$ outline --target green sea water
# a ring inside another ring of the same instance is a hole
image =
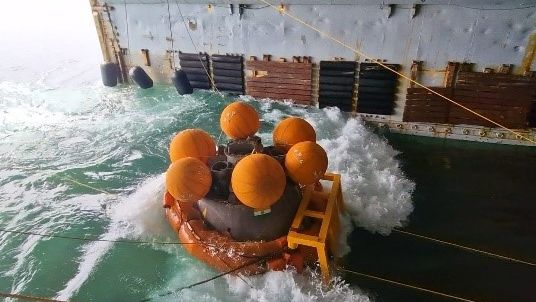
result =
[[[317,129],[320,144],[328,151],[331,170],[342,174],[346,205],[350,213],[346,233],[352,232],[341,244],[347,253],[342,261],[347,268],[478,300],[531,301],[536,274],[529,266],[510,263],[390,232],[393,227],[408,225],[408,230],[527,260],[533,260],[536,253],[534,192],[536,156],[532,148],[500,146],[393,135],[377,134],[357,119],[352,119],[337,110],[297,107],[282,103],[244,98],[260,111],[262,119],[260,135],[266,145],[271,142],[271,132],[276,122],[288,115],[303,116]],[[169,141],[176,132],[188,128],[203,128],[222,144],[225,140],[218,127],[219,113],[234,98],[200,90],[189,96],[179,96],[172,86],[158,86],[147,91],[131,86],[104,88],[97,82],[72,88],[26,89],[32,85],[4,82],[0,85],[1,97],[0,227],[5,229],[115,240],[176,241],[175,235],[165,221],[161,204],[164,172],[169,164],[167,152]],[[172,245],[89,242],[0,232],[0,289],[5,292],[17,292],[76,301],[138,301],[149,297],[157,301],[234,301],[238,300],[321,301],[442,301],[437,297],[348,274],[336,273],[337,285],[331,289],[321,288],[319,278],[312,273],[299,275],[292,271],[269,273],[263,276],[248,278],[249,286],[236,277],[225,277],[199,287],[160,297],[169,291],[214,276],[216,272],[193,258],[181,247]]]
[[[161,202],[163,191],[163,173],[169,164],[168,143],[175,133],[185,128],[203,128],[221,143],[225,142],[218,127],[219,113],[233,98],[206,91],[199,91],[190,96],[179,96],[171,86],[158,86],[149,90],[141,90],[133,86],[106,88],[97,83],[79,86],[75,89],[26,89],[28,85],[3,82],[0,87],[2,94],[1,109],[3,113],[0,152],[2,159],[0,166],[1,229],[114,240],[120,239],[177,241],[165,220]],[[145,298],[220,301],[277,299],[282,300],[367,301],[368,297],[357,288],[343,282],[330,289],[322,289],[318,276],[298,275],[292,271],[270,273],[264,276],[252,277],[249,286],[236,277],[229,277],[203,286],[164,297],[157,295],[212,276],[216,272],[188,255],[181,246],[172,245],[89,242],[0,232],[0,288],[6,292],[17,292],[76,301],[137,301]],[[387,142],[371,132],[358,120],[349,118],[335,109],[320,110],[267,101],[260,102],[246,98],[261,113],[262,121],[259,133],[265,144],[270,144],[272,131],[276,122],[289,115],[303,116],[317,128],[318,136],[331,158],[329,167],[343,174],[350,215],[348,220],[374,232],[384,233],[405,221],[412,209],[411,194],[413,183],[405,178]],[[348,251],[343,235],[341,245]]]
[[[200,90],[189,96],[179,96],[171,86],[159,86],[145,91],[129,85],[106,89],[99,81],[98,68],[101,59],[87,1],[56,0],[44,2],[31,0],[32,12],[22,10],[28,2],[10,3],[10,9],[0,10],[0,44],[8,46],[0,48],[0,229],[113,240],[172,241],[178,240],[165,220],[161,203],[164,173],[169,164],[167,152],[169,141],[176,132],[186,128],[202,127],[221,143],[225,142],[218,127],[219,113],[234,98]],[[391,232],[396,227],[529,261],[536,262],[536,171],[536,152],[534,148],[491,145],[376,133],[362,122],[336,110],[298,107],[287,104],[243,97],[259,111],[262,121],[260,135],[266,145],[270,144],[273,126],[287,115],[297,115],[306,118],[317,130],[319,142],[328,152],[330,171],[341,173],[347,211],[340,246],[345,254],[341,263],[350,269],[479,301],[534,301],[536,277],[533,267],[500,260]],[[247,278],[225,277],[198,287],[168,294],[176,289],[213,276],[216,272],[187,254],[182,247],[173,245],[92,242],[0,232],[0,291],[79,301],[138,301],[149,298],[156,301],[445,301],[449,299],[349,274],[336,273],[333,288],[323,288],[316,273],[297,274],[291,270]],[[24,19],[13,12],[27,12]],[[22,22],[29,15],[34,23]],[[72,13],[57,15],[61,9]]]

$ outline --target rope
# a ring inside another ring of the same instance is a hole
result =
[[[30,236],[36,236],[50,238],[57,238],[62,239],[83,241],[90,242],[108,242],[112,243],[135,244],[147,244],[170,245],[200,245],[220,250],[223,248],[220,246],[216,246],[216,245],[204,242],[181,242],[169,241],[171,242],[163,241],[152,241],[130,240],[112,240],[104,239],[93,237],[81,237],[71,236],[52,234],[48,234],[25,231],[20,231],[5,229],[0,229],[0,233],[9,233]],[[240,254],[239,256],[247,258],[253,258],[258,259],[261,257],[252,255],[244,254]],[[230,266],[221,259],[227,266]]]
[[[491,252],[486,251],[443,240],[438,239],[414,233],[397,229],[393,229],[394,232],[407,235],[441,244],[455,247],[467,251],[492,257],[503,260],[527,265],[536,267],[536,263],[510,257]],[[21,232],[9,230],[4,230],[0,229],[0,232],[8,232],[46,237],[56,237],[66,239],[71,239],[91,241],[107,241],[109,240],[99,239],[93,240],[88,238],[70,237],[58,235],[48,235],[26,232]],[[65,178],[65,180],[71,181],[81,186],[86,187],[105,194],[115,195],[115,194],[93,187],[70,178]],[[169,244],[183,244],[179,242],[157,242],[135,241],[127,241],[117,240],[112,242],[140,243]],[[253,155],[255,150],[251,151]],[[220,139],[218,138],[218,144]]]
[[[204,245],[209,245],[205,243],[187,242],[184,243],[180,242],[154,241],[128,240],[112,240],[104,239],[93,237],[80,237],[63,235],[51,234],[39,233],[27,231],[20,231],[0,228],[0,233],[9,233],[30,236],[36,236],[50,238],[55,238],[73,240],[83,241],[100,242],[123,243],[128,244],[147,244],[170,245],[193,245],[197,244]]]
[[[220,92],[216,86],[213,78],[210,74],[210,73],[205,66],[202,60],[197,47],[194,42],[188,27],[185,19],[180,8],[179,4],[177,0],[174,0],[182,20],[187,33],[192,44],[198,54],[198,58],[210,81],[214,90],[221,96],[224,94]]]
[[[412,289],[448,298],[460,301],[469,302],[476,302],[476,301],[444,293],[437,291],[424,288],[417,286],[404,283],[383,278],[376,276],[355,271],[347,269],[341,267],[337,267],[338,270],[360,276],[379,281]]]
[[[94,187],[91,186],[80,182],[76,180],[69,177],[67,177],[62,179],[69,181],[70,181],[74,183],[84,187],[89,188],[98,192],[100,192],[109,195],[116,195],[118,194],[111,193],[107,191]]]
[[[176,67],[175,62],[175,56],[174,43],[172,27],[171,21],[171,17],[169,0],[166,0],[167,2],[168,17],[169,27],[171,42],[171,64],[173,69],[177,68]]]
[[[170,245],[201,245],[207,247],[213,248],[220,251],[224,248],[222,246],[218,246],[214,244],[205,242],[189,242],[165,241],[153,241],[131,240],[124,240],[118,239],[114,240],[110,239],[104,239],[93,237],[82,237],[62,235],[52,234],[39,233],[27,231],[20,231],[9,229],[4,229],[0,228],[0,233],[9,233],[30,236],[36,236],[50,238],[55,238],[62,239],[83,241],[90,242],[108,242],[112,243],[135,244],[147,244]],[[262,259],[262,256],[258,256],[249,254],[238,254],[238,256],[247,258]],[[225,260],[219,259],[223,262]],[[237,241],[231,241],[234,242],[239,242]],[[225,264],[229,266],[226,262]]]
[[[230,274],[248,266],[254,265],[270,258],[272,256],[268,256],[246,263],[235,268],[222,273],[216,275],[207,279],[201,281],[185,286],[179,288],[165,293],[159,294],[158,297],[162,297],[172,295],[172,294],[181,292],[183,290],[192,288],[209,282]],[[155,298],[149,298],[142,300],[138,302],[145,302],[153,300]]]
[[[11,298],[13,298],[21,300],[31,301],[48,302],[68,302],[63,300],[49,299],[47,298],[34,296],[21,294],[10,293],[0,292],[0,297]]]
[[[479,117],[511,133],[536,145],[536,140],[524,135],[490,119],[483,115],[459,103],[450,98],[443,95],[401,73],[383,63],[377,59],[372,58],[371,56],[343,42],[329,34],[293,15],[289,13],[285,10],[281,10],[266,0],[257,0],[268,5],[283,15],[287,16],[297,22],[315,31],[325,37],[361,56],[409,81],[414,84],[434,94]]]
[[[481,254],[488,256],[494,257],[499,259],[518,263],[525,264],[531,266],[536,266],[536,263],[534,263],[505,256],[490,252],[485,251],[478,249],[462,245],[433,238],[401,230],[397,229],[393,229],[393,232],[395,232],[427,240],[441,244],[451,246],[468,251]]]

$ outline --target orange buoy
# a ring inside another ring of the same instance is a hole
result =
[[[211,173],[208,167],[199,159],[191,157],[185,157],[173,162],[168,169],[166,175],[166,187],[168,192],[178,201],[189,202],[196,201],[204,197],[209,191],[212,182]]]
[[[265,154],[252,154],[239,161],[233,171],[231,179],[231,183],[234,193],[243,204],[254,209],[259,210],[267,209],[278,200],[282,197],[286,184],[286,179],[284,170],[277,160]]]
[[[273,142],[275,147],[286,152],[294,145],[299,142],[308,141],[316,142],[316,133],[314,129],[308,122],[301,118],[295,117],[289,117],[279,122],[276,126],[273,132]]]
[[[189,157],[197,158],[206,164],[208,160],[216,155],[216,146],[214,141],[208,133],[200,129],[186,129],[175,135],[170,144],[170,148],[169,153],[172,163],[182,158]]]
[[[244,139],[255,134],[258,130],[260,126],[259,116],[256,111],[255,108],[250,105],[240,101],[236,101],[225,107],[221,114],[220,123],[221,128],[228,137],[232,139]]]
[[[315,142],[306,141],[295,144],[288,152],[285,159],[285,165],[288,174],[293,181],[302,185],[309,185],[314,183],[323,177],[327,169],[328,163],[327,155],[324,149]]]

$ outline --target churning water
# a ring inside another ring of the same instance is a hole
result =
[[[145,91],[126,86],[111,88],[102,87],[98,78],[99,51],[88,4],[84,1],[57,0],[50,2],[35,1],[8,4],[1,12],[2,28],[0,56],[0,227],[4,229],[76,236],[90,236],[106,239],[166,240],[177,241],[165,220],[161,206],[163,190],[163,173],[169,164],[167,153],[170,138],[181,129],[199,127],[219,138],[219,113],[231,98],[200,91],[190,96],[179,96],[171,86],[161,86]],[[89,242],[0,232],[0,290],[80,301],[134,301],[149,297],[159,300],[194,300],[221,301],[249,300],[326,301],[369,301],[368,297],[357,288],[337,279],[333,288],[323,289],[315,271],[301,276],[290,270],[247,278],[248,284],[238,278],[228,277],[166,297],[157,297],[161,293],[213,276],[215,272],[186,253],[181,246],[150,244],[125,244],[105,242]],[[345,220],[345,235],[349,234],[354,224],[385,235],[391,228],[402,224],[412,210],[411,197],[413,183],[405,178],[393,157],[396,153],[385,141],[373,134],[358,119],[349,119],[339,111],[292,107],[286,104],[246,99],[261,112],[262,120],[260,135],[266,144],[270,143],[272,130],[276,122],[289,115],[303,116],[315,126],[321,143],[330,155],[330,170],[341,172],[350,215]],[[343,253],[350,251],[342,236]]]
[[[48,1],[31,0],[4,4],[0,14],[0,119],[0,228],[79,237],[88,236],[112,240],[177,241],[165,219],[161,203],[163,191],[163,173],[169,165],[168,144],[174,133],[186,128],[203,128],[216,139],[220,138],[219,113],[233,99],[205,91],[198,91],[190,96],[179,96],[171,86],[159,86],[145,91],[132,87],[103,88],[98,78],[99,50],[87,1],[58,0]],[[411,227],[424,233],[439,234],[456,241],[530,260],[535,254],[536,206],[534,189],[536,158],[532,150],[503,147],[484,147],[478,144],[440,143],[414,138],[389,138],[403,153],[396,152],[386,139],[372,132],[358,119],[349,117],[337,110],[296,107],[282,103],[242,98],[257,108],[262,118],[260,135],[266,145],[270,144],[272,129],[277,122],[288,115],[302,116],[317,129],[319,142],[329,154],[329,170],[342,174],[344,196],[347,210],[341,243],[347,267],[465,296],[493,300],[531,300],[535,277],[533,270],[394,235],[387,237],[393,229],[411,221]],[[316,271],[298,274],[291,270],[242,279],[230,276],[165,296],[160,295],[213,276],[216,272],[187,254],[181,246],[173,245],[90,242],[0,232],[0,290],[77,301],[137,301],[148,298],[158,301],[432,301],[435,297],[381,285],[350,276],[335,275],[332,288],[323,288]]]
[[[1,204],[0,225],[8,229],[81,236],[89,235],[104,239],[177,240],[164,218],[161,203],[163,191],[163,173],[169,164],[167,153],[169,141],[174,134],[183,129],[195,127],[206,129],[216,140],[220,135],[218,122],[221,109],[233,99],[208,92],[199,91],[190,96],[178,96],[172,87],[164,86],[145,91],[132,87],[103,88],[100,83],[80,84],[75,88],[37,87],[27,84],[4,81],[0,84],[1,136],[0,190]],[[215,272],[185,253],[182,247],[101,242],[82,242],[3,233],[0,243],[2,272],[0,286],[5,289],[83,301],[134,300],[152,296],[211,276]],[[412,211],[411,194],[414,184],[405,178],[394,158],[396,152],[382,139],[369,131],[360,120],[347,117],[337,110],[295,107],[275,102],[245,99],[258,109],[262,118],[260,134],[266,145],[271,142],[271,132],[276,122],[289,115],[303,116],[317,128],[320,145],[325,147],[330,158],[329,170],[342,173],[344,195],[352,223],[374,232],[388,233],[391,228],[402,225]],[[248,278],[251,287],[238,278],[230,277],[179,293],[186,300],[199,296],[207,300],[284,300],[367,301],[367,296],[340,280],[331,290],[323,289],[313,272],[307,277],[288,271]],[[97,191],[80,184],[90,185],[103,191]]]

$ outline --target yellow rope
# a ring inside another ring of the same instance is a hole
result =
[[[33,296],[20,294],[0,292],[0,297],[13,298],[18,299],[16,300],[30,301],[49,302],[67,302],[62,300],[51,299],[40,297]]]
[[[465,110],[470,112],[479,117],[513,134],[534,144],[536,144],[536,140],[524,135],[488,118],[485,116],[455,101],[412,79],[401,73],[366,54],[332,36],[328,33],[321,30],[284,10],[281,9],[265,0],[257,0],[268,5],[283,15],[285,15],[297,22],[315,31],[325,37],[354,52],[355,53],[375,63],[407,80],[416,85],[456,105]]]
[[[91,186],[80,182],[74,179],[67,177],[63,179],[74,183],[84,187],[89,188],[98,192],[100,192],[109,195],[116,195],[114,194],[109,192],[98,188],[94,187]]]
[[[189,28],[183,15],[181,9],[177,0],[174,0],[180,15],[183,22],[183,24],[191,42],[193,47],[195,48],[198,53],[198,57],[201,64],[201,65],[206,73],[212,85],[214,91],[215,91],[222,97],[223,97],[223,93],[218,90],[220,89],[217,88],[213,78],[201,59],[198,48],[197,47],[194,42],[190,32]]]
[[[473,248],[450,242],[433,238],[401,230],[397,229],[393,229],[393,232],[395,232],[427,240],[446,245],[452,246],[472,252],[498,258],[504,260],[520,263],[532,266],[536,266],[536,264],[534,263],[505,256]]]
[[[413,285],[408,284],[387,279],[367,274],[351,270],[346,269],[341,267],[337,267],[338,270],[356,275],[361,276],[380,281],[400,286],[405,287],[424,292],[448,298],[454,299],[459,301],[472,302],[476,302],[475,300],[471,300],[456,296],[440,292],[433,290],[427,289]]]

